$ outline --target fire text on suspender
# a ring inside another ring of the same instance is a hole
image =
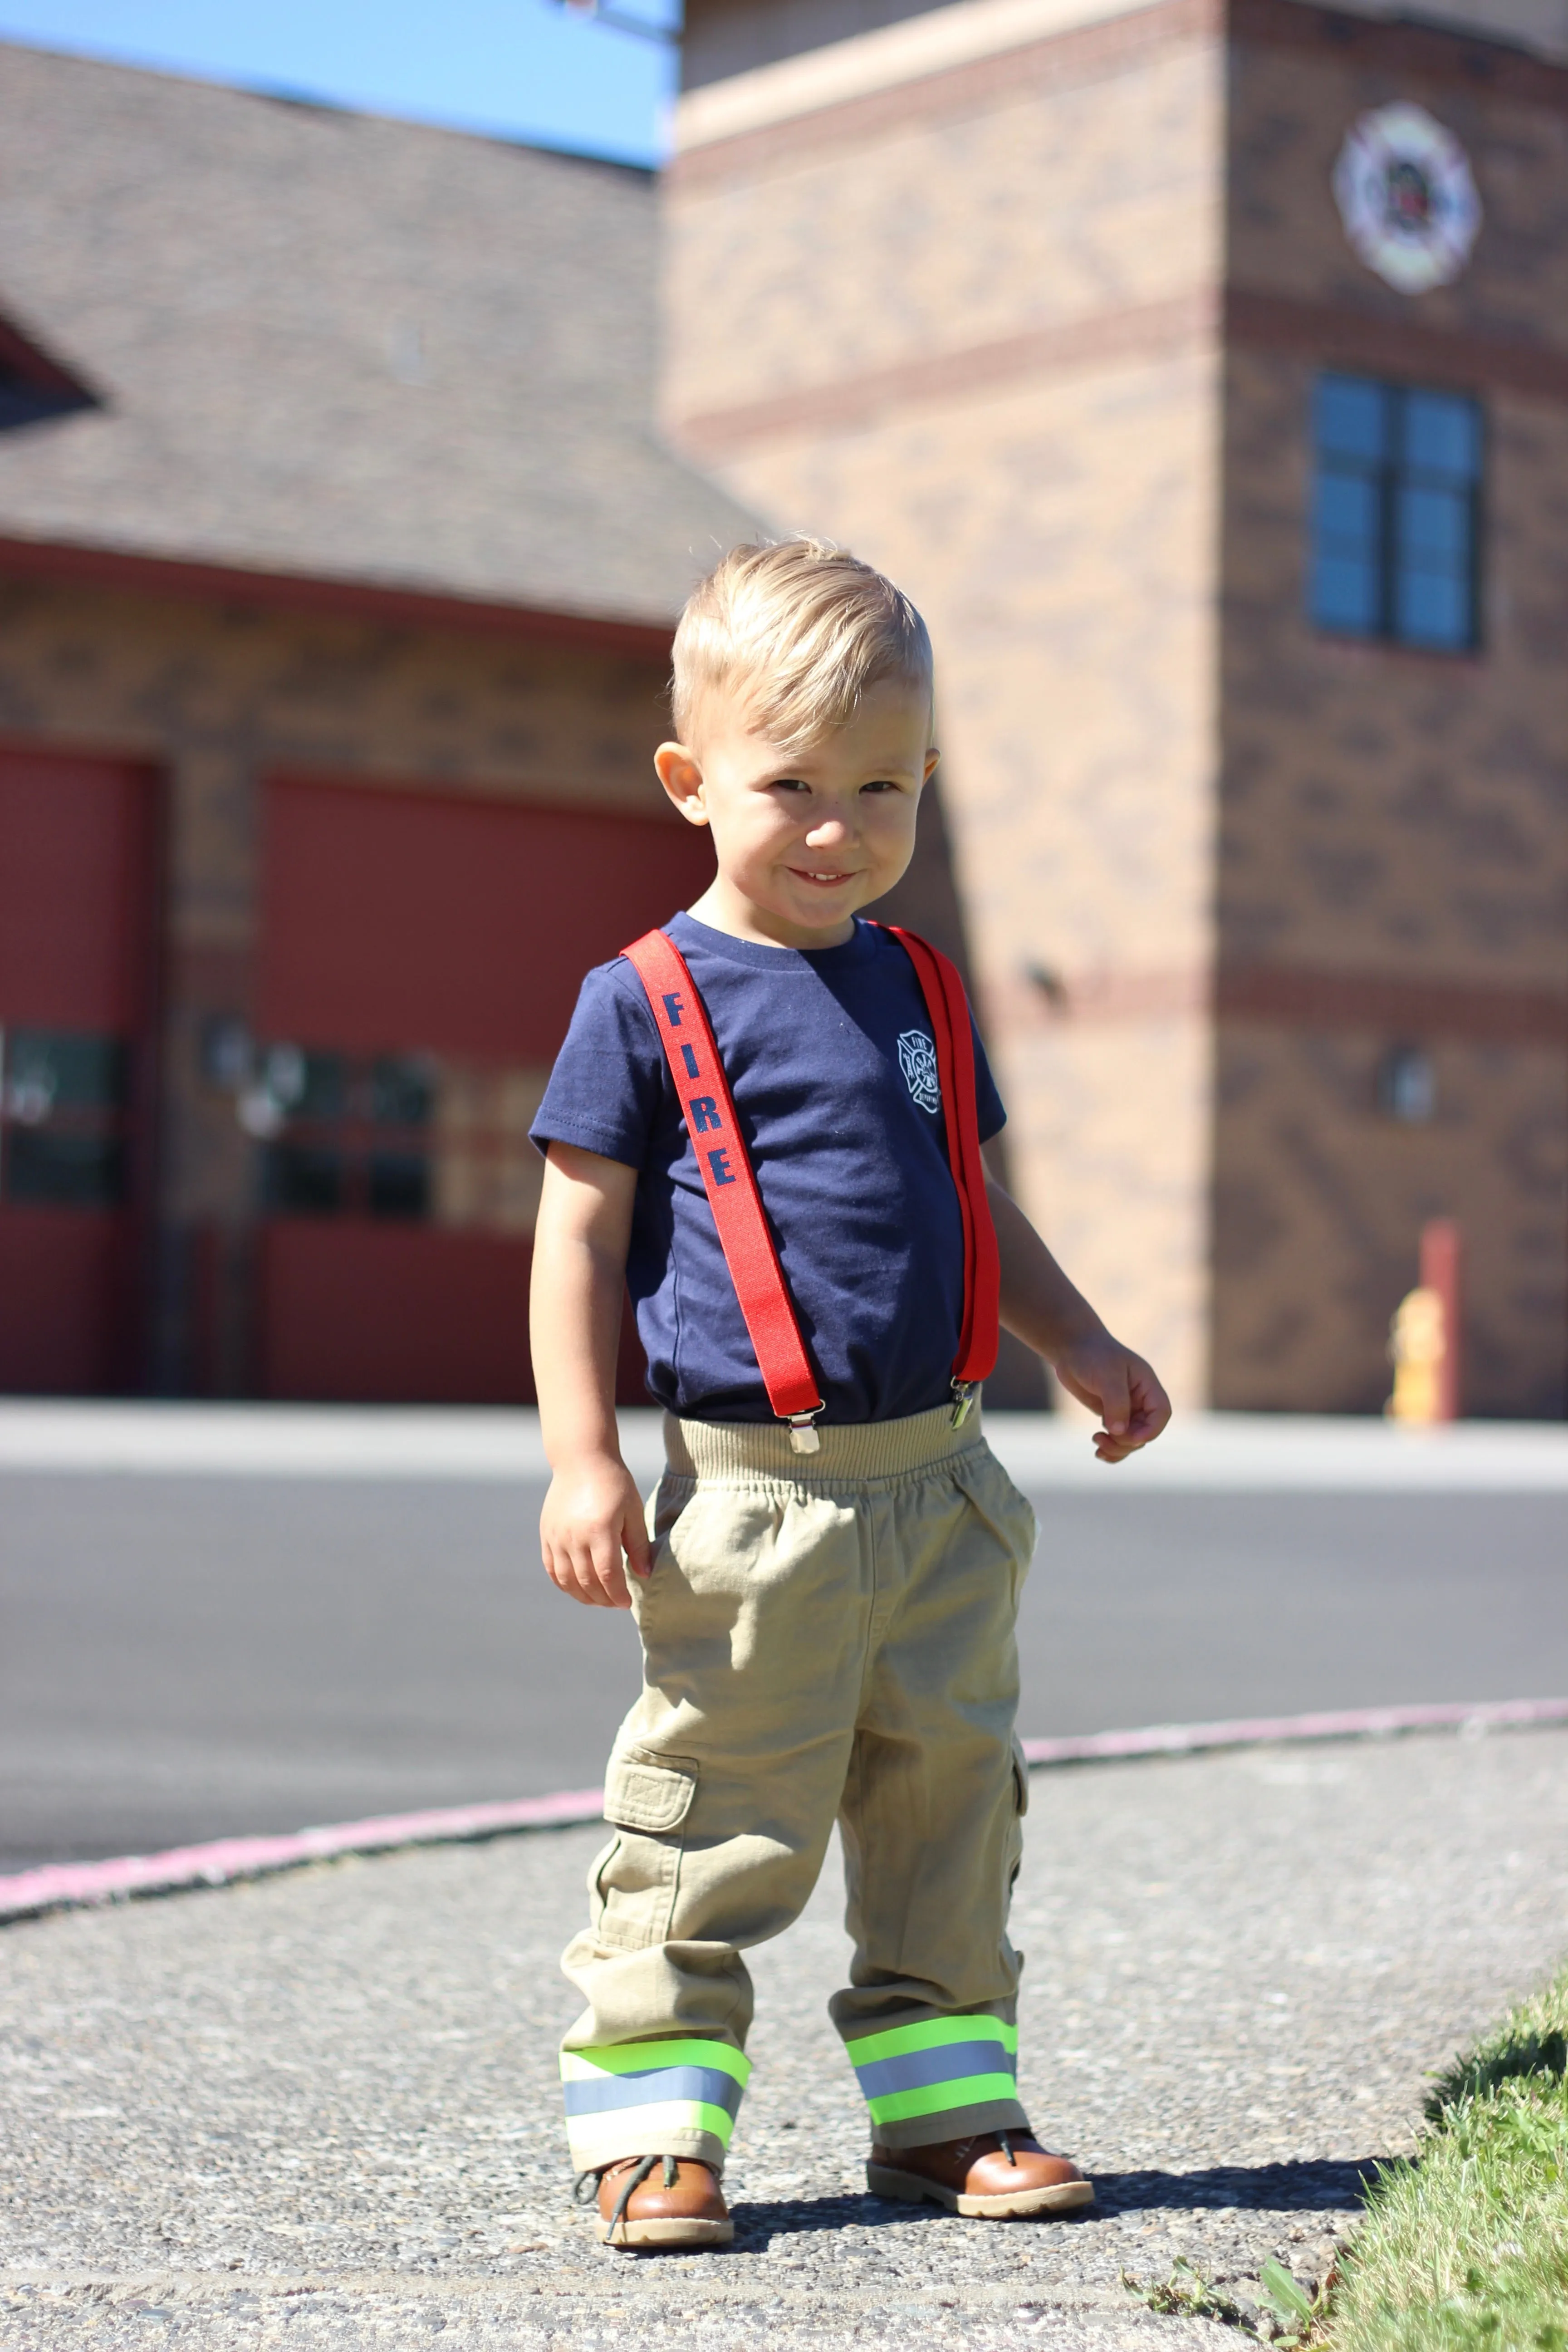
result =
[[[793,1448],[804,1454],[819,1450],[815,1421],[825,1404],[789,1294],[705,1007],[683,958],[665,932],[654,929],[623,950],[643,982],[670,1069],[736,1294],[773,1410],[789,1426]],[[950,1162],[960,1202],[964,1250],[964,1305],[960,1343],[952,1371],[955,1426],[966,1420],[979,1385],[994,1366],[999,1333],[999,1260],[979,1142],[973,1049],[967,1000],[961,977],[951,961],[913,932],[886,925],[910,956],[932,1024]]]

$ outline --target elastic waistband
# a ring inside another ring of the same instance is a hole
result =
[[[789,1429],[779,1423],[710,1423],[665,1414],[664,1430],[668,1465],[675,1475],[713,1480],[761,1477],[782,1483],[819,1487],[867,1483],[921,1472],[984,1444],[977,1409],[960,1428],[953,1427],[951,1406],[944,1405],[917,1415],[881,1422],[818,1426],[819,1451],[804,1454],[792,1448]]]

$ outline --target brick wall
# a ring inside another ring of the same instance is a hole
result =
[[[366,784],[658,815],[679,828],[652,774],[652,751],[668,729],[664,652],[616,656],[553,642],[172,598],[89,586],[0,582],[0,742],[146,759],[163,778],[165,883],[162,912],[163,997],[158,1214],[163,1236],[153,1371],[157,1385],[243,1391],[251,1378],[247,1331],[255,1285],[247,1238],[253,1214],[253,1146],[237,1122],[232,1097],[202,1076],[199,1047],[209,1019],[255,1016],[260,793],[268,775],[319,775]],[[966,950],[938,796],[923,810],[913,867],[879,911],[921,929],[961,960]],[[197,1231],[218,1237],[217,1258],[198,1278],[217,1287],[214,1363],[193,1363],[193,1284],[188,1237]],[[1016,1402],[1038,1402],[1037,1379],[1015,1360],[1009,1369]]]
[[[11,583],[0,586],[0,736],[15,742],[149,759],[165,777],[164,997],[159,1217],[164,1239],[154,1374],[161,1386],[182,1386],[190,1376],[184,1328],[190,1278],[178,1243],[199,1223],[230,1237],[214,1378],[221,1388],[244,1387],[247,1270],[241,1244],[251,1213],[251,1146],[237,1123],[231,1097],[202,1078],[198,1046],[207,1019],[253,1013],[260,785],[279,771],[653,812],[662,805],[649,755],[667,726],[664,656],[605,655],[563,646],[70,585]]]
[[[686,448],[781,525],[837,535],[889,571],[921,604],[937,644],[943,789],[974,971],[1009,1111],[1011,1177],[1031,1213],[1104,1309],[1191,1400],[1205,1382],[1210,1052],[1199,976],[1209,961],[1215,743],[1220,50],[1204,10],[1179,1],[682,154],[668,186],[667,418]]]
[[[1353,26],[1281,0],[1244,0],[1232,77],[1231,283],[1301,307],[1301,331],[1232,350],[1226,373],[1224,791],[1216,889],[1222,970],[1214,1248],[1215,1396],[1218,1402],[1365,1411],[1387,1392],[1387,1317],[1414,1277],[1420,1222],[1457,1214],[1470,1244],[1470,1410],[1559,1414],[1564,1404],[1568,996],[1568,696],[1563,667],[1563,615],[1568,609],[1568,367],[1554,394],[1547,362],[1568,336],[1568,74],[1437,32]],[[1488,425],[1481,652],[1457,658],[1334,640],[1314,634],[1305,610],[1311,383],[1322,362],[1478,393]],[[1412,299],[1391,292],[1355,258],[1343,237],[1328,184],[1341,140],[1359,112],[1397,97],[1420,102],[1465,141],[1485,213],[1472,264],[1454,286]],[[1432,1122],[1401,1129],[1375,1103],[1379,1055],[1398,1042],[1425,1045],[1436,1061],[1438,1108]],[[1248,1011],[1267,984],[1278,1007],[1269,1025]],[[1520,389],[1521,350],[1535,366],[1542,392]]]
[[[1568,73],[1521,52],[1456,32],[1350,17],[1290,0],[1233,0],[1223,25],[1194,0],[1171,0],[877,88],[841,38],[829,83],[854,95],[790,116],[776,82],[697,91],[668,194],[668,420],[686,446],[781,524],[835,532],[896,573],[925,608],[939,646],[945,792],[975,968],[1012,1113],[1012,1170],[1026,1202],[1096,1299],[1166,1370],[1179,1397],[1241,1406],[1372,1410],[1386,1391],[1386,1318],[1412,1278],[1421,1220],[1455,1213],[1471,1234],[1471,1407],[1483,1412],[1562,1411],[1564,1344],[1564,1044],[1568,1042],[1568,701],[1562,673],[1568,499]],[[1480,392],[1489,408],[1485,650],[1452,661],[1317,638],[1305,620],[1311,379],[1323,364]],[[1486,213],[1478,253],[1456,285],[1411,300],[1383,286],[1349,250],[1331,193],[1335,154],[1357,114],[1395,97],[1423,102],[1467,143]],[[1438,1071],[1436,1118],[1402,1129],[1377,1108],[1378,1062],[1393,1044],[1426,1045]]]

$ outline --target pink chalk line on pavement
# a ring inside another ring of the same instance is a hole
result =
[[[0,1879],[0,1923],[35,1916],[49,1911],[226,1884],[334,1858],[429,1843],[468,1842],[526,1831],[587,1823],[602,1819],[603,1791],[597,1789],[374,1818],[270,1836],[233,1837],[152,1855],[48,1865]],[[1384,1737],[1418,1730],[1452,1728],[1469,1733],[1568,1723],[1568,1697],[1500,1702],[1429,1704],[1151,1727],[1021,1742],[1026,1762],[1037,1768],[1183,1754],[1273,1743]]]
[[[579,1824],[602,1819],[603,1790],[595,1790],[379,1817],[275,1835],[233,1837],[146,1856],[125,1856],[88,1863],[47,1865],[0,1880],[0,1922],[58,1908],[98,1904],[205,1885],[216,1886],[322,1860],[433,1843],[473,1841],[520,1831]]]
[[[1192,1753],[1218,1748],[1334,1738],[1378,1738],[1426,1729],[1455,1728],[1479,1735],[1491,1730],[1568,1722],[1568,1697],[1500,1702],[1441,1703],[1307,1714],[1276,1718],[1244,1718],[1193,1725],[1172,1725],[1049,1739],[1026,1739],[1020,1744],[1031,1768]],[[5,1883],[0,1880],[0,1903]]]

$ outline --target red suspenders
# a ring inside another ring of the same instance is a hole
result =
[[[704,1006],[680,952],[663,931],[655,929],[623,950],[642,980],[670,1066],[721,1241],[771,1405],[790,1426],[792,1445],[800,1453],[818,1450],[814,1420],[824,1405],[764,1213],[758,1186]],[[959,1349],[952,1369],[955,1426],[967,1416],[977,1386],[995,1365],[999,1326],[999,1260],[978,1137],[974,1060],[968,1004],[961,977],[950,960],[910,931],[887,925],[910,956],[934,1033],[950,1163],[959,1197],[964,1244],[964,1306]]]
[[[959,1197],[965,1250],[964,1308],[959,1348],[952,1370],[957,1424],[966,1417],[975,1387],[994,1370],[999,1345],[1000,1270],[998,1246],[987,1193],[978,1129],[973,1041],[967,997],[961,976],[951,960],[910,930],[886,925],[910,956],[933,1026],[950,1162]]]

